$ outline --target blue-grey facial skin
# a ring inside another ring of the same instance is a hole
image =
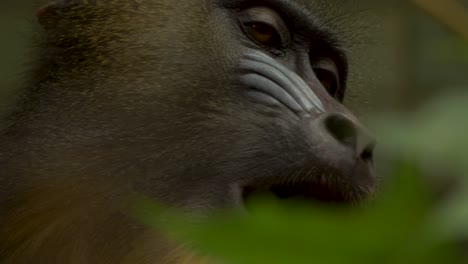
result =
[[[335,202],[351,201],[356,198],[348,193],[340,193],[339,186],[331,186],[327,183],[320,187],[316,187],[329,180],[325,178],[341,177],[347,180],[355,181],[359,194],[355,194],[358,200],[371,192],[374,182],[372,159],[372,153],[374,146],[374,140],[370,133],[358,123],[357,119],[336,100],[332,99],[339,107],[332,107],[329,102],[327,110],[312,86],[307,84],[302,77],[279,62],[274,58],[261,51],[251,50],[240,60],[240,82],[244,89],[244,93],[253,103],[290,112],[297,116],[297,123],[304,133],[309,134],[303,138],[302,148],[310,147],[309,152],[310,165],[304,164],[303,169],[309,167],[302,175],[296,175],[292,172],[290,177],[299,182],[296,187],[281,187],[281,180],[286,185],[290,185],[289,180],[280,174],[273,176],[279,178],[261,179],[260,182],[269,181],[269,183],[259,183],[254,180],[246,187],[248,195],[258,189],[265,193],[265,187],[281,199],[298,197]],[[326,190],[324,195],[321,188]],[[319,86],[320,91],[324,88]]]
[[[254,91],[246,91],[253,98],[268,104],[277,106],[281,104],[296,113],[312,113],[319,114],[325,111],[322,103],[318,97],[310,87],[305,83],[303,79],[294,72],[288,69],[272,58],[259,51],[252,51],[252,53],[246,55],[242,61],[240,66],[241,70],[245,70],[246,74],[241,77],[242,83]]]

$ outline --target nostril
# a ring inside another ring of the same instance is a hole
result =
[[[373,144],[370,144],[365,148],[361,154],[361,159],[368,162],[372,162],[373,160],[373,152],[375,147],[375,143],[371,143]]]
[[[334,114],[325,118],[324,123],[325,121],[325,126],[327,130],[336,140],[344,145],[356,150],[357,140],[357,132],[355,126],[351,120],[342,115],[338,114]]]

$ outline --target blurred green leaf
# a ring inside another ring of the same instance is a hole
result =
[[[441,258],[446,260],[450,256],[434,237],[429,236],[423,228],[428,211],[423,189],[414,175],[414,167],[410,164],[403,164],[394,191],[388,192],[375,204],[366,209],[354,209],[314,207],[296,204],[280,204],[267,200],[258,200],[251,215],[244,215],[229,213],[216,216],[203,223],[195,225],[184,222],[183,217],[175,217],[164,226],[181,239],[191,241],[194,247],[218,259],[232,263],[328,263],[332,264],[351,263],[408,263],[417,264],[440,263]],[[151,221],[146,217],[145,222],[161,228],[161,214],[155,214]]]

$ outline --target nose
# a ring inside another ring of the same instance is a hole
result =
[[[322,118],[326,132],[330,135],[340,144],[350,149],[357,157],[364,161],[369,162],[373,162],[373,153],[375,146],[375,138],[359,122],[355,121],[340,113],[332,113]]]

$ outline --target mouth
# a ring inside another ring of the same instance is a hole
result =
[[[349,186],[349,184],[340,183],[336,182],[333,184],[329,182],[322,181],[303,180],[303,181],[266,184],[251,185],[244,188],[242,193],[245,206],[248,209],[251,202],[257,198],[262,197],[278,201],[297,202],[308,204],[325,205],[330,205],[347,206],[359,204],[367,198],[373,193],[373,187],[355,186]]]

